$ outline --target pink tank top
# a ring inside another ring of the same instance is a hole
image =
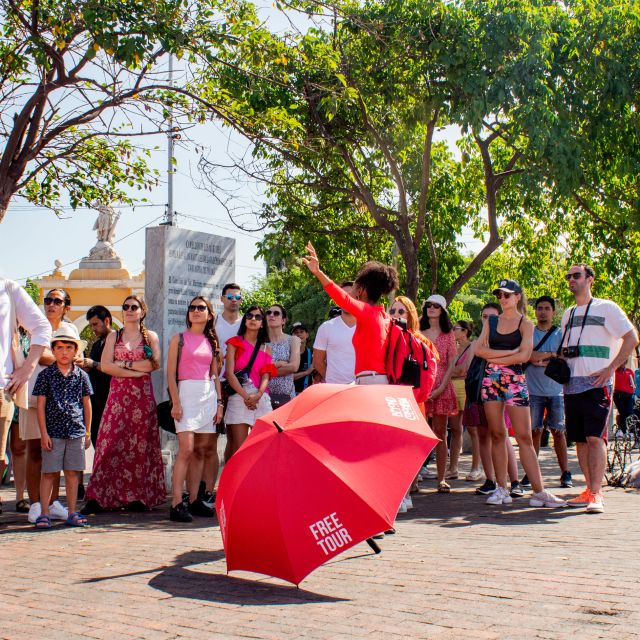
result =
[[[210,370],[212,359],[212,351],[211,346],[207,338],[203,335],[199,335],[188,332],[183,333],[184,344],[180,356],[180,360],[178,368],[178,380],[210,380]]]

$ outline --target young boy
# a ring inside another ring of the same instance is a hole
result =
[[[77,353],[86,347],[86,342],[80,339],[77,330],[73,325],[64,324],[54,334],[50,343],[55,362],[39,373],[32,394],[37,397],[37,412],[41,437],[42,457],[41,496],[42,514],[37,518],[35,526],[40,529],[50,529],[49,502],[52,493],[54,480],[60,472],[64,472],[69,515],[66,524],[70,526],[84,527],[88,520],[76,510],[77,495],[80,478],[85,468],[85,450],[90,443],[91,408],[90,397],[92,390],[88,375],[73,362]]]

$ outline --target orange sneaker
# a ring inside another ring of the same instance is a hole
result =
[[[572,507],[584,507],[588,506],[592,498],[592,494],[588,487],[581,494],[567,501],[567,506]]]
[[[604,503],[603,498],[601,493],[595,494],[592,493],[589,503],[586,508],[586,513],[604,513]]]

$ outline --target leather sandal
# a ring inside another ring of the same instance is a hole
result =
[[[450,493],[451,489],[449,484],[445,481],[441,481],[438,485],[437,492],[440,493]]]

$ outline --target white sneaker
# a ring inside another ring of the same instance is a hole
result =
[[[420,472],[417,475],[417,480],[418,482],[422,482],[424,479],[424,478]]]
[[[424,466],[426,467],[422,467],[421,472],[420,472],[423,477],[423,479],[433,479],[437,478],[437,473],[431,470],[428,467]]]
[[[410,496],[406,496],[403,500],[404,505],[405,504],[407,510],[412,510],[414,507],[412,500]]]
[[[404,499],[403,499],[398,509],[398,513],[406,513],[407,511],[408,510]]]
[[[624,439],[625,437],[625,435],[623,431],[621,430],[617,430],[615,434],[615,439]]]
[[[498,486],[490,495],[488,499],[486,500],[486,504],[493,505],[507,505],[512,503],[512,499],[508,492],[505,488]]]
[[[49,512],[51,519],[58,520],[67,520],[69,515],[67,508],[62,505],[57,499],[50,505]]]
[[[40,502],[36,502],[31,504],[29,509],[28,516],[28,520],[30,524],[35,524],[37,519],[41,514],[42,510]]]
[[[544,490],[537,493],[533,493],[528,504],[532,507],[543,507],[548,508],[563,507],[567,506],[567,502],[557,497],[548,491]]]
[[[604,503],[602,495],[600,494],[591,494],[590,500],[586,508],[587,513],[604,513]]]

